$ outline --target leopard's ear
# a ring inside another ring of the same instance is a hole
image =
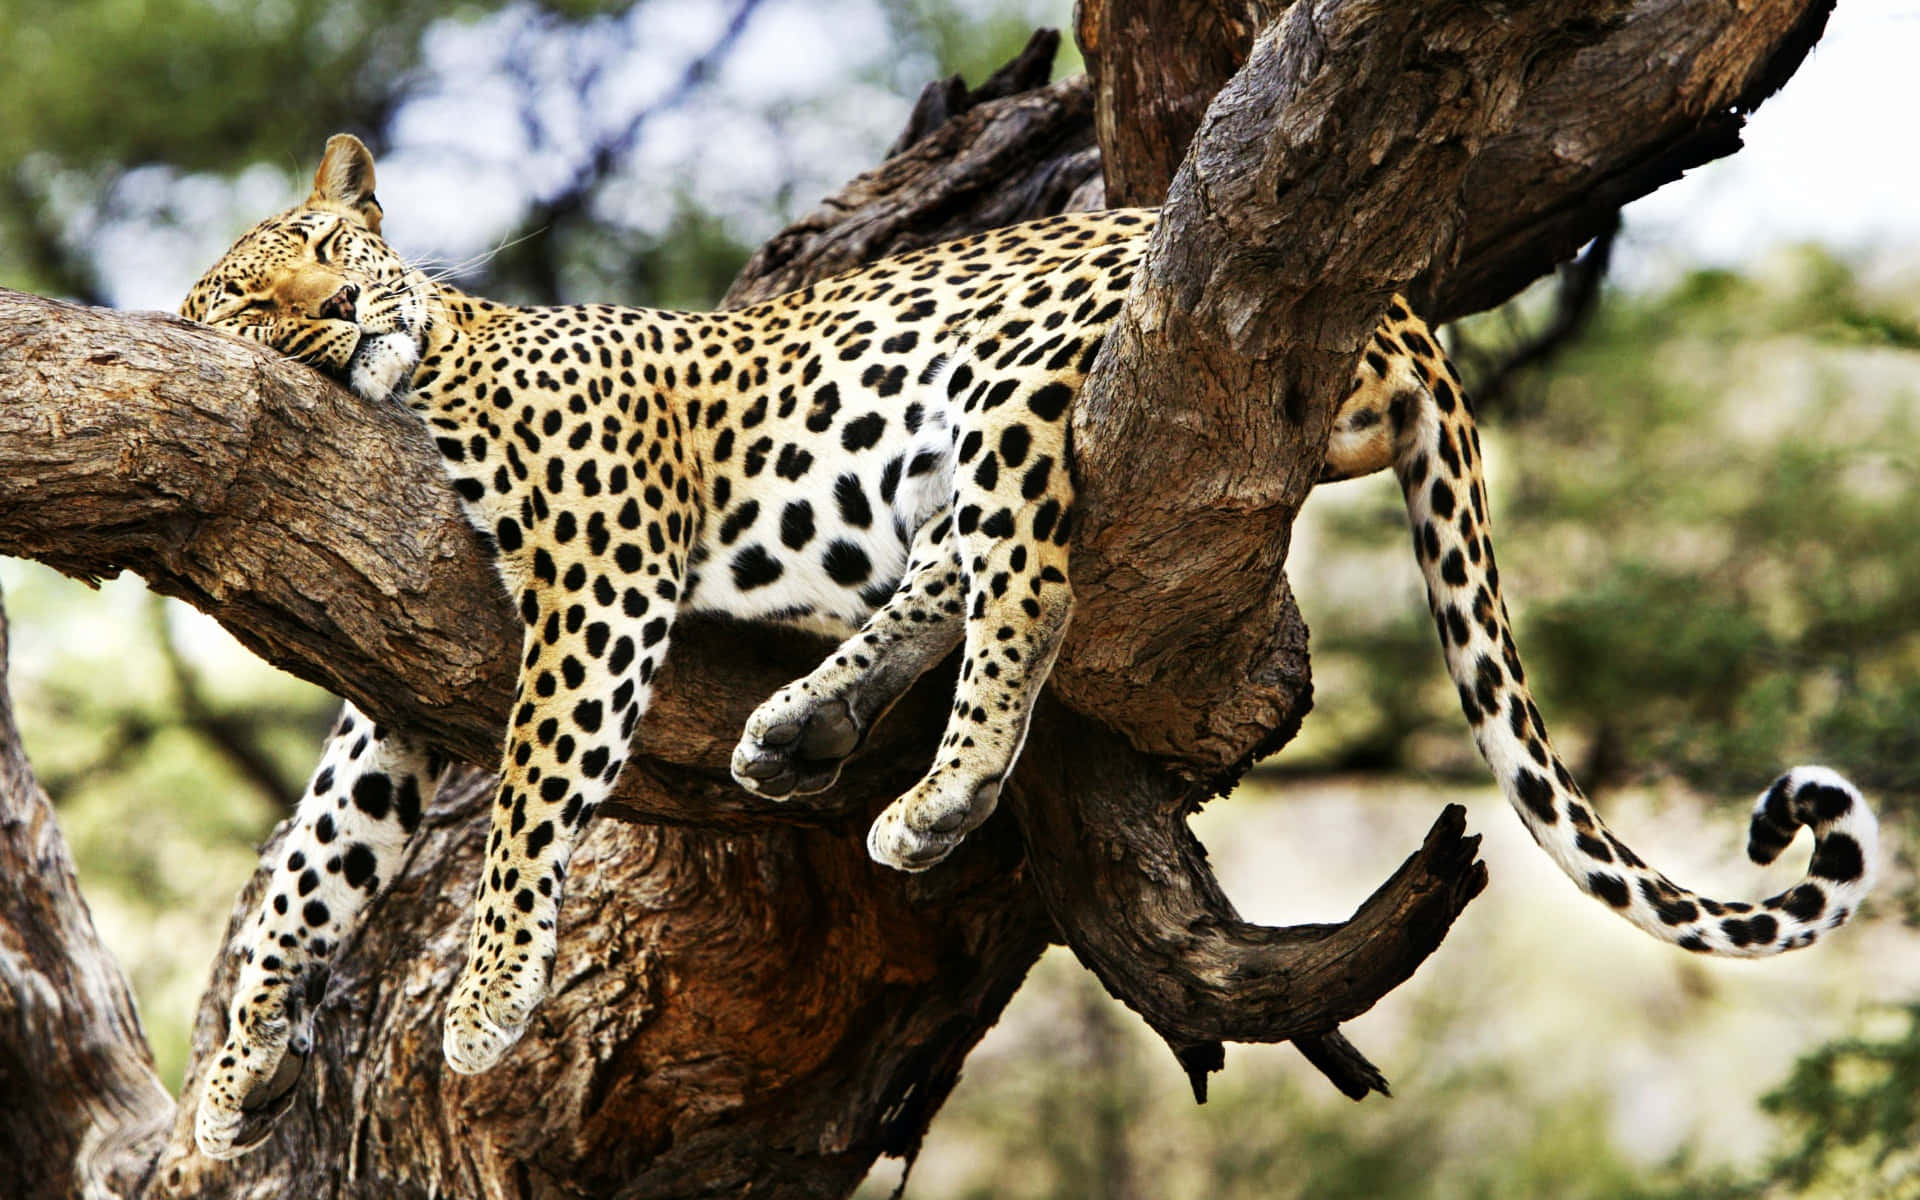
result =
[[[366,146],[355,136],[343,133],[333,135],[328,141],[322,161],[316,173],[313,190],[307,204],[341,209],[358,217],[370,231],[379,234],[382,210],[374,194],[375,178],[373,158]]]

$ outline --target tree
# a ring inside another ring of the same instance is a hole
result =
[[[272,11],[231,11],[186,0],[157,0],[134,10],[95,0],[21,0],[0,14],[0,39],[22,49],[15,62],[13,102],[0,123],[0,275],[19,275],[48,290],[92,300],[100,295],[100,281],[87,255],[77,252],[63,197],[78,193],[93,197],[93,221],[124,200],[117,194],[128,170],[153,163],[194,170],[225,164],[236,150],[255,158],[276,156],[291,139],[310,140],[393,109],[419,64],[421,35],[447,6],[422,0],[375,4],[295,0]],[[589,16],[609,5],[559,0],[546,6],[568,16]],[[500,7],[499,0],[465,0],[468,12]],[[178,95],[187,103],[154,103],[156,98]],[[188,86],[218,79],[219,87]]]
[[[463,1081],[439,1061],[438,1016],[457,969],[488,784],[472,771],[443,790],[406,868],[338,961],[314,1061],[268,1146],[231,1165],[190,1152],[191,1093],[176,1111],[142,1071],[144,1047],[111,964],[90,940],[46,814],[16,756],[6,776],[6,873],[25,885],[3,928],[32,972],[0,1031],[0,1064],[10,1077],[0,1162],[49,1193],[89,1184],[141,1196],[286,1191],[326,1174],[337,1194],[845,1194],[880,1153],[910,1154],[973,1046],[1049,939],[1062,940],[1181,1057],[1200,1095],[1226,1040],[1291,1040],[1350,1093],[1384,1084],[1336,1028],[1407,977],[1485,880],[1456,809],[1349,923],[1268,930],[1239,920],[1181,818],[1294,731],[1310,700],[1303,627],[1283,581],[1288,529],[1320,463],[1334,400],[1389,292],[1407,290],[1437,319],[1497,302],[1599,233],[1619,204],[1736,145],[1743,114],[1787,78],[1822,29],[1830,4],[1773,0],[1732,19],[1683,0],[1596,0],[1512,6],[1276,5],[1264,34],[1234,6],[1087,2],[1079,22],[1094,77],[1044,85],[1045,38],[977,93],[930,87],[897,154],[762,249],[730,296],[735,303],[865,259],[1093,198],[1096,164],[1108,194],[1141,199],[1171,184],[1156,248],[1074,418],[1085,511],[1075,548],[1076,623],[1000,818],[938,871],[908,879],[869,865],[855,832],[928,755],[947,683],[936,678],[904,700],[836,790],[811,809],[773,809],[725,781],[725,755],[750,708],[823,649],[800,635],[688,624],[641,735],[646,755],[578,852],[552,995],[512,1064]],[[513,619],[412,418],[371,407],[297,367],[173,321],[92,311],[13,293],[1,295],[0,545],[81,575],[130,568],[215,614],[262,655],[432,736],[465,761],[491,762],[511,685]],[[195,1037],[196,1057],[218,1046],[229,968],[218,965]],[[1156,46],[1211,41],[1195,68],[1161,72]],[[1217,87],[1182,166],[1166,151]]]

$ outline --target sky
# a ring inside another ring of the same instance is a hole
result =
[[[1786,87],[1751,116],[1742,151],[1698,170],[1627,209],[1628,240],[1615,259],[1618,282],[1660,278],[1677,263],[1739,267],[1781,243],[1815,242],[1830,246],[1868,266],[1911,266],[1920,256],[1920,170],[1908,117],[1920,54],[1920,0],[1841,0],[1821,42]]]
[[[1788,86],[1751,117],[1743,152],[1711,164],[1629,208],[1613,271],[1616,284],[1655,287],[1688,267],[1750,265],[1781,244],[1823,243],[1871,269],[1920,265],[1920,176],[1904,115],[1920,39],[1920,0],[1842,0],[1822,41]],[[475,23],[448,23],[429,36],[429,71],[447,83],[397,115],[379,173],[390,238],[409,256],[457,264],[497,245],[530,195],[558,189],[565,181],[564,155],[528,156],[526,123],[538,120],[549,142],[579,145],[613,114],[660,102],[690,59],[715,42],[733,5],[727,0],[678,0],[642,7],[619,38],[581,45],[548,44],[534,62],[514,58],[530,19],[517,9]],[[644,229],[667,188],[689,192],[729,218],[742,240],[756,243],[877,158],[904,121],[917,85],[937,74],[937,64],[894,56],[886,15],[873,0],[768,0],[753,15],[733,52],[706,83],[644,124],[632,184],[610,194],[623,219]],[[205,181],[205,204],[218,218],[156,239],[151,229],[103,230],[103,239],[125,241],[107,288],[124,307],[171,309],[202,266],[253,220],[295,200],[279,164],[267,164],[232,185]],[[598,63],[602,81],[584,111],[560,99],[529,113],[521,104],[528,76],[577,71]],[[1071,28],[1070,4],[1021,0],[1031,22]],[[772,181],[793,181],[777,195]]]

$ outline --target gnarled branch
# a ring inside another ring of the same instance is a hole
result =
[[[1293,518],[1315,480],[1333,409],[1364,342],[1394,291],[1449,295],[1456,265],[1490,222],[1505,230],[1500,270],[1479,263],[1471,287],[1546,267],[1538,237],[1597,216],[1587,198],[1660,183],[1648,169],[1709,147],[1819,32],[1827,4],[1778,0],[1714,19],[1686,0],[1596,0],[1490,8],[1473,2],[1415,6],[1359,0],[1293,6],[1257,40],[1248,62],[1217,97],[1173,182],[1151,253],[1073,416],[1082,510],[1074,544],[1075,625],[1053,678],[1054,696],[1110,725],[1135,747],[1211,786],[1229,783],[1249,762],[1291,736],[1309,703],[1302,624],[1282,575]],[[1037,851],[1029,857],[1066,940],[1182,1051],[1185,1037],[1295,1037],[1313,1025],[1296,1017],[1229,1021],[1214,1002],[1221,978],[1271,974],[1310,955],[1270,950],[1289,935],[1242,929],[1198,857],[1165,832],[1194,797],[1166,785],[1145,794],[1113,786],[1088,792],[1076,815],[1092,861],[1152,864],[1102,873],[1100,902],[1060,903],[1073,886]],[[1427,913],[1451,916],[1478,885],[1445,869]],[[1235,934],[1196,941],[1195,924]],[[1354,937],[1370,915],[1365,908],[1341,934]],[[1428,848],[1451,862],[1446,836]]]

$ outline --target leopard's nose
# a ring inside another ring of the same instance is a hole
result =
[[[321,318],[350,321],[355,318],[355,306],[359,293],[358,285],[347,283],[321,304],[318,314]]]

